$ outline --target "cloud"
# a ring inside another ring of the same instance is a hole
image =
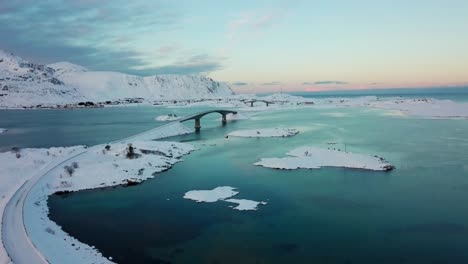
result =
[[[274,81],[270,82],[262,83],[262,85],[281,85],[282,83],[278,81]]]
[[[227,35],[228,39],[237,39],[244,35],[252,36],[250,35],[258,35],[263,33],[263,31],[269,28],[283,20],[286,15],[285,11],[279,10],[258,10],[256,11],[251,11],[242,13],[228,23]]]
[[[232,82],[231,85],[240,86],[245,86],[249,84],[246,82],[236,81],[238,82]]]
[[[348,84],[348,82],[338,81],[317,81],[315,82],[303,82],[303,85],[343,85]]]
[[[148,42],[148,36],[155,36],[159,33],[178,29],[183,18],[181,13],[164,1],[90,0],[58,0],[50,1],[18,0],[16,1],[0,1],[0,48],[30,60],[43,63],[48,63],[60,61],[69,61],[96,70],[110,70],[142,75],[160,73],[183,74],[194,74],[214,71],[222,68],[222,59],[211,57],[198,50],[184,51],[181,47],[172,43],[168,45],[155,44],[155,52],[148,52],[137,45]]]

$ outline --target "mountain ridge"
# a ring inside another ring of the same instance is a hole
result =
[[[0,50],[0,108],[17,108],[26,107],[64,105],[75,104],[86,101],[97,102],[105,102],[123,100],[130,98],[139,98],[144,101],[151,102],[159,101],[180,100],[212,99],[223,98],[235,94],[228,85],[214,80],[208,77],[199,75],[157,75],[144,77],[117,72],[105,71],[93,71],[79,65],[68,62],[60,62],[46,65],[33,63]]]

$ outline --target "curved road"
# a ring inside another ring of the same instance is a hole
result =
[[[5,248],[11,260],[16,264],[22,264],[49,263],[45,257],[38,251],[30,239],[24,226],[23,215],[24,203],[26,198],[30,191],[37,182],[50,171],[73,158],[88,152],[85,150],[80,152],[71,154],[62,159],[50,163],[41,169],[25,182],[23,184],[13,195],[6,205],[3,214],[2,227],[2,240]]]
[[[89,148],[80,152],[70,154],[59,160],[50,163],[35,173],[30,179],[26,180],[23,184],[14,194],[7,203],[3,212],[2,227],[2,238],[3,244],[11,260],[16,264],[48,264],[48,261],[35,246],[29,237],[26,229],[25,228],[23,214],[25,201],[30,191],[38,181],[52,170],[74,158],[87,152],[91,148]],[[127,140],[157,130],[175,123],[180,123],[180,119],[160,126],[122,139],[111,142],[109,143],[115,143]],[[216,110],[212,112],[227,111],[225,110]],[[184,118],[195,116],[193,115]]]

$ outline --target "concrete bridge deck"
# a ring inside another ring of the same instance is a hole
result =
[[[206,115],[213,113],[218,113],[222,115],[222,124],[226,124],[227,123],[226,116],[228,114],[237,114],[237,111],[227,110],[221,110],[217,109],[219,110],[211,110],[202,112],[181,118],[182,119],[176,120],[179,122],[184,122],[190,120],[195,120],[195,132],[199,132],[201,128],[201,118],[205,116]]]
[[[257,99],[253,99],[249,100],[245,100],[244,103],[250,103],[252,108],[254,106],[252,105],[256,102],[262,102],[266,104],[266,106],[269,106],[269,104],[274,104],[274,102],[272,101]]]

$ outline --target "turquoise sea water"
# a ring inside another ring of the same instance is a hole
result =
[[[79,192],[64,196],[52,196],[49,200],[51,212],[50,217],[80,241],[93,245],[119,263],[468,263],[468,223],[468,145],[468,122],[461,120],[424,119],[389,116],[383,111],[364,109],[320,109],[309,108],[265,113],[248,120],[230,122],[223,127],[215,114],[202,119],[202,133],[172,138],[197,145],[201,149],[187,156],[170,170],[140,185],[126,188],[121,187]],[[201,110],[140,107],[66,111],[0,111],[0,127],[16,124],[15,130],[20,131],[10,138],[0,138],[0,146],[6,148],[20,143],[24,146],[45,146],[101,143],[138,132],[154,126],[153,118],[159,114],[174,112],[181,114]],[[374,154],[384,157],[396,166],[396,171],[380,172],[334,168],[311,170],[282,171],[252,166],[259,158],[281,156],[293,148],[305,145],[326,146],[326,142],[338,142],[336,146],[354,152]],[[226,202],[208,203],[196,203],[182,198],[185,192],[194,189],[208,189],[226,185],[236,187],[240,193],[237,197],[269,202],[257,211],[243,212],[232,210]],[[223,138],[231,130],[279,126],[297,128],[302,133],[290,138],[267,138],[261,139]],[[46,133],[58,127],[62,130],[56,134]]]

